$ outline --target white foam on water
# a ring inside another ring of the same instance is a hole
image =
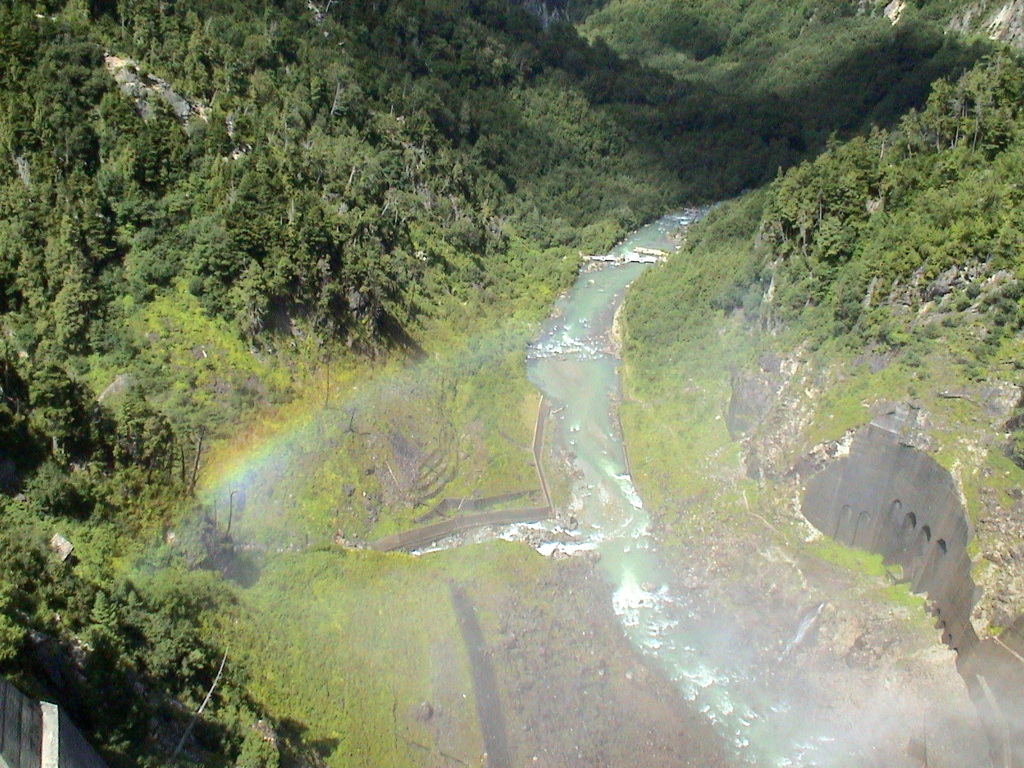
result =
[[[631,571],[626,571],[623,576],[622,583],[615,591],[613,595],[613,609],[626,627],[634,627],[640,625],[640,615],[642,610],[650,610],[654,608],[658,600],[658,596],[654,593],[645,589],[639,584]]]
[[[569,556],[596,550],[597,546],[591,542],[577,544],[575,543],[549,542],[545,542],[535,547],[536,551],[545,557],[549,557],[556,554]]]
[[[643,502],[621,457],[610,458],[609,445],[614,453],[618,434],[608,434],[607,422],[592,422],[567,411],[560,425],[565,440],[590,448],[579,453],[577,468],[594,481],[589,487],[578,483],[569,510],[581,520],[581,530],[568,544],[564,535],[559,542],[547,541],[535,548],[544,555],[600,550],[611,570],[623,569],[612,598],[613,610],[633,642],[644,654],[660,661],[683,696],[708,717],[725,744],[733,746],[742,762],[761,766],[807,764],[801,748],[791,742],[782,747],[776,727],[786,720],[787,707],[777,706],[758,715],[746,702],[748,672],[720,659],[711,639],[705,637],[696,608],[686,595],[672,596],[664,585],[648,583],[646,579],[657,580],[656,567],[646,570],[656,559],[646,553],[638,557],[629,553],[655,549]],[[588,324],[585,318],[564,318],[564,324],[527,349],[528,359],[556,358],[570,361],[615,358],[606,349],[600,320]],[[615,252],[627,252],[640,243],[669,251],[678,250],[666,235],[699,219],[709,209],[696,207],[673,215],[617,246]],[[776,746],[787,752],[782,763]]]
[[[728,680],[707,666],[702,664],[698,664],[691,667],[678,669],[679,677],[678,679],[687,681],[693,684],[700,689],[705,689],[717,683],[726,683]]]
[[[529,346],[527,353],[527,359],[534,360],[552,358],[571,360],[594,360],[611,357],[603,348],[593,344],[590,340],[574,338],[567,332],[563,332],[559,338],[543,339]]]
[[[629,474],[612,474],[613,479],[615,480],[626,499],[634,509],[641,510],[644,508],[642,500]]]
[[[409,556],[417,557],[435,552],[442,551],[448,548],[447,547],[436,545],[435,546],[420,548],[409,551]]]
[[[656,635],[671,634],[679,625],[679,620],[663,618],[657,619],[652,617],[648,624],[649,631]],[[673,648],[675,647],[673,643]]]

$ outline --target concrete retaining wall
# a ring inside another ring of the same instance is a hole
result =
[[[971,564],[965,549],[971,534],[953,478],[927,454],[900,442],[897,434],[870,424],[855,437],[849,456],[830,465],[808,482],[803,501],[803,515],[822,532],[841,542],[881,554],[888,563],[901,565],[914,591],[928,594],[944,631],[944,640],[955,650],[971,650],[979,640],[969,619],[975,600],[975,586],[970,576]]]
[[[482,510],[489,507],[521,499],[536,493],[534,489],[529,489],[492,496],[476,498],[446,498],[437,503],[432,509],[414,520],[417,524],[426,522],[437,517],[445,517],[452,512],[473,512]]]
[[[992,764],[1001,768],[1024,768],[1024,655],[1016,652],[1017,628],[1007,634],[1008,643],[998,639],[980,639],[971,622],[971,612],[976,600],[976,587],[970,575],[972,563],[965,550],[971,534],[958,491],[950,474],[923,452],[901,442],[899,433],[873,424],[858,432],[847,457],[832,463],[808,481],[802,503],[802,514],[821,531],[841,542],[881,554],[886,562],[901,565],[915,593],[926,593],[943,641],[957,652],[957,666],[985,726],[989,740]]]
[[[370,548],[378,551],[411,550],[423,547],[455,534],[487,525],[505,525],[535,522],[546,519],[551,516],[551,509],[547,507],[533,507],[528,508],[492,511],[460,516],[449,520],[412,529],[376,540],[370,544]]]
[[[40,762],[42,731],[42,718],[38,702],[26,696],[5,680],[0,680],[0,768],[40,768]]]
[[[379,551],[412,550],[426,546],[452,535],[486,525],[505,525],[537,522],[549,518],[553,513],[547,481],[542,462],[546,422],[550,413],[550,407],[545,397],[539,403],[531,450],[540,486],[546,505],[542,507],[530,507],[463,514],[457,517],[419,527],[379,539],[369,544],[370,548]],[[452,509],[465,510],[476,509],[526,496],[536,491],[519,491],[499,496],[476,499],[444,499],[429,512],[417,519],[417,523]]]
[[[43,725],[42,768],[108,768],[104,762],[63,712],[56,705],[43,702],[41,706]]]
[[[540,487],[546,503],[549,508],[553,508],[546,476],[543,467],[543,454],[546,426],[550,412],[550,405],[546,397],[542,397],[538,409],[532,446],[532,453]]]
[[[105,763],[88,743],[67,716],[55,704],[40,702],[25,695],[5,680],[0,679],[0,768],[107,768]]]

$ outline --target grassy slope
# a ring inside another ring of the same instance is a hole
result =
[[[639,485],[658,510],[666,538],[678,544],[702,530],[707,518],[734,529],[760,524],[750,512],[759,510],[785,531],[790,547],[806,551],[804,527],[792,524],[793,490],[785,478],[768,476],[760,484],[745,477],[740,443],[731,439],[724,424],[733,373],[755,370],[758,355],[770,351],[792,365],[782,403],[752,436],[770,473],[783,474],[807,451],[869,421],[876,406],[895,401],[915,402],[927,415],[932,455],[953,473],[965,496],[971,521],[1004,516],[1017,504],[1010,491],[1024,481],[1024,471],[1007,458],[1007,419],[1022,348],[1016,286],[1020,269],[1019,251],[999,245],[1019,236],[1006,222],[1019,220],[1019,200],[1003,184],[1022,152],[1017,123],[993,150],[973,152],[951,147],[957,131],[920,151],[900,152],[894,148],[951,104],[942,97],[886,138],[891,154],[882,153],[884,211],[864,215],[868,187],[856,187],[851,215],[838,214],[848,238],[838,260],[830,260],[818,234],[804,257],[772,234],[787,190],[806,189],[814,206],[817,186],[841,180],[863,148],[838,146],[813,165],[785,175],[769,189],[724,204],[690,233],[688,247],[665,266],[644,275],[627,302],[626,382],[630,397],[623,420]],[[949,294],[935,299],[926,288],[944,269],[981,267],[981,275],[957,284]],[[894,276],[911,297],[907,308],[881,290],[873,301],[864,298],[872,274],[888,285]],[[973,554],[1001,546],[999,534],[982,523]],[[836,554],[842,547],[830,546],[810,553],[862,568],[857,557]],[[998,579],[988,561],[978,558],[977,577]],[[852,302],[844,303],[843,290],[857,276]],[[1010,399],[998,406],[989,397],[1002,390]],[[1000,620],[986,601],[985,617]],[[855,320],[843,315],[856,304]]]
[[[336,531],[369,539],[403,527],[440,495],[479,495],[535,485],[527,458],[535,401],[524,376],[523,344],[575,271],[578,250],[602,248],[679,197],[679,182],[658,155],[583,96],[577,75],[560,70],[559,51],[532,20],[500,4],[392,3],[336,8],[321,24],[303,2],[276,4],[267,10],[202,2],[162,5],[158,14],[139,4],[95,4],[95,19],[76,3],[48,2],[37,17],[15,2],[0,6],[4,51],[16,56],[18,67],[4,70],[0,142],[32,169],[27,182],[7,166],[1,179],[3,427],[28,422],[41,456],[18,457],[26,495],[4,467],[4,534],[27,529],[32,541],[4,535],[5,551],[23,552],[35,570],[8,557],[0,579],[0,662],[34,686],[47,685],[26,639],[26,628],[53,634],[77,654],[113,634],[111,662],[190,706],[209,686],[219,660],[220,628],[183,629],[211,618],[186,605],[174,616],[175,643],[185,662],[162,664],[169,680],[145,676],[161,632],[140,639],[129,619],[160,624],[165,606],[134,607],[128,582],[146,583],[150,569],[171,564],[183,570],[214,565],[230,514],[238,534],[271,546],[330,541]],[[87,423],[105,416],[92,464],[61,454],[39,469],[51,442],[40,428],[67,430],[68,416],[33,418],[37,352],[53,338],[53,283],[82,243],[57,250],[59,216],[100,226],[89,258],[104,258],[102,281],[88,284],[66,317],[97,319],[87,343],[55,351],[56,367],[81,384],[81,399],[67,409]],[[102,50],[133,57],[193,101],[218,102],[186,132],[165,109],[142,121],[102,66]],[[304,250],[289,241],[269,258],[263,250],[297,222],[315,245],[318,267],[298,269],[303,280],[321,274],[326,326],[303,310],[291,313],[262,279],[297,265]],[[219,691],[200,745],[210,762],[230,762],[253,717],[241,671]],[[87,722],[115,762],[167,761],[167,749],[150,732],[148,714],[126,708]],[[27,127],[38,83],[66,82],[46,71],[50,57],[77,56],[75,74],[89,81],[78,102],[39,96],[40,112],[84,140],[83,156]],[[132,394],[109,392],[100,415],[94,398],[119,378],[132,381],[156,447],[149,475],[134,456],[112,470],[105,452],[144,442],[121,424]],[[344,730],[357,734],[356,719],[391,711],[389,670],[379,690],[354,702]],[[49,562],[45,542],[56,526],[74,539],[80,563],[68,574]],[[275,713],[274,698],[300,697],[310,678],[285,671],[261,699]],[[389,315],[380,327],[347,311],[384,292]],[[195,257],[220,259],[219,303],[202,285]],[[408,492],[427,455],[445,470],[427,493]],[[234,314],[235,298],[268,323],[257,339]],[[584,71],[614,72],[594,64],[584,45],[565,35]],[[92,509],[71,509],[79,485],[102,500]],[[277,635],[292,618],[260,612],[266,633]],[[224,585],[208,614],[215,615],[237,596]],[[243,475],[250,458],[268,457],[250,482]],[[79,173],[70,181],[54,167],[57,155]],[[363,569],[390,572],[393,561],[382,557]],[[394,460],[412,444],[412,472]],[[200,499],[191,498],[192,467],[199,468]],[[242,466],[246,508],[232,472]],[[485,568],[500,572],[500,558],[479,557]],[[179,710],[161,713],[161,725],[181,719]],[[240,152],[221,134],[235,127]],[[376,232],[394,219],[399,232]],[[113,729],[128,720],[129,738]]]
[[[277,559],[244,598],[248,619],[239,627],[239,638],[254,676],[254,690],[277,722],[303,723],[307,743],[319,744],[328,766],[419,765],[424,755],[414,744],[436,745],[444,751],[467,759],[482,753],[467,663],[448,595],[445,579],[472,580],[478,595],[503,583],[529,580],[536,567],[522,551],[490,549],[488,576],[471,575],[472,565],[464,555],[418,561],[395,555],[320,553]],[[424,701],[433,702],[446,733],[436,740],[430,730],[436,723],[419,722],[414,716],[415,706]]]
[[[409,716],[410,708],[433,693],[426,671],[438,663],[438,644],[456,647],[459,641],[447,603],[442,579],[470,568],[482,594],[507,580],[528,582],[539,565],[526,556],[492,548],[483,553],[443,555],[423,563],[392,556],[311,554],[277,560],[240,599],[252,612],[239,630],[258,698],[281,724],[303,723],[307,743],[319,744],[330,765],[415,764],[423,757],[409,742],[429,741],[422,725]],[[528,324],[483,339],[456,320],[450,325],[434,324],[418,335],[429,353],[448,351],[411,373],[391,364],[373,372],[334,371],[330,408],[321,410],[319,401],[327,386],[323,369],[314,373],[309,396],[294,407],[312,410],[315,427],[298,441],[305,458],[284,473],[274,491],[275,536],[286,530],[294,543],[300,530],[315,541],[329,537],[335,528],[372,537],[404,527],[418,510],[390,506],[376,525],[369,524],[363,507],[338,508],[338,488],[346,482],[356,486],[356,497],[384,493],[379,482],[363,470],[376,463],[372,447],[342,429],[350,396],[373,411],[359,429],[400,429],[428,443],[453,425],[461,438],[445,449],[459,457],[457,472],[443,492],[447,495],[515,489],[531,480],[521,447],[529,438],[531,392],[522,377],[521,347]],[[628,375],[632,399],[623,410],[638,479],[659,510],[680,507],[733,514],[738,525],[750,523],[742,511],[747,503],[770,503],[752,483],[732,484],[740,453],[719,419],[731,367],[749,364],[763,344],[737,319],[718,328],[696,326],[686,345],[663,339],[647,343],[671,360],[670,373],[648,376],[637,344]],[[740,205],[720,210],[714,244],[694,242],[700,261],[677,260],[665,268],[674,284],[699,292],[677,303],[716,310],[719,296],[752,279],[758,268],[746,247],[763,199],[753,194]],[[840,428],[834,418],[855,423],[864,409],[857,398],[867,387],[878,392],[879,380],[855,376],[831,393],[836,400],[833,418],[815,428],[824,436]],[[471,706],[451,710],[454,754],[471,754],[476,747]],[[863,561],[839,548],[817,543],[807,553],[823,560],[877,571],[878,563]],[[426,372],[459,385],[454,399],[425,384]],[[450,685],[466,690],[465,669],[448,670]],[[653,271],[637,293],[642,296],[665,277]],[[915,602],[899,591],[884,598]],[[550,295],[537,295],[536,308],[545,307]],[[461,663],[449,655],[444,663]]]

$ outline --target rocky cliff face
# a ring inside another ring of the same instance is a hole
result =
[[[164,80],[153,75],[140,72],[137,63],[131,60],[108,54],[104,57],[105,67],[125,95],[132,99],[139,114],[147,120],[154,116],[154,99],[162,101],[185,126],[195,115],[205,121],[205,108],[201,105],[194,105],[179,94]]]
[[[971,35],[980,34],[1018,48],[1024,48],[1024,0],[974,0],[962,4],[946,22],[946,28],[951,32]],[[907,19],[908,4],[907,0],[856,0],[857,13],[885,16],[894,26]]]
[[[1024,0],[1013,0],[1003,3],[980,0],[967,5],[950,20],[948,27],[951,31],[963,33],[984,33],[991,39],[1007,43],[1015,47],[1024,47]]]
[[[972,382],[956,391],[922,393],[922,401],[954,402],[971,416],[964,422],[954,421],[948,413],[934,412],[920,402],[894,403],[881,398],[864,400],[864,427],[870,422],[889,424],[899,422],[899,443],[927,455],[954,441],[956,449],[947,449],[945,460],[956,492],[963,503],[965,480],[972,486],[972,498],[965,506],[973,574],[979,584],[971,619],[978,634],[988,634],[1012,625],[1019,613],[1024,613],[1024,490],[1004,483],[989,458],[1002,455],[1008,426],[1022,393],[1010,382]],[[725,416],[732,436],[740,440],[747,477],[791,486],[791,494],[799,494],[809,480],[849,454],[858,428],[848,430],[843,436],[820,443],[809,443],[811,426],[831,420],[820,400],[825,393],[844,382],[852,366],[863,367],[872,372],[883,372],[892,362],[886,354],[864,354],[850,363],[824,367],[811,365],[798,350],[785,357],[763,356],[756,368],[732,373],[732,396]],[[825,522],[822,531],[834,535]],[[863,482],[881,482],[878,477]]]
[[[693,598],[697,619],[706,627],[726,618],[730,636],[750,659],[749,677],[781,700],[799,690],[796,713],[834,740],[819,757],[821,764],[841,763],[919,767],[926,742],[931,766],[986,765],[987,740],[963,680],[956,671],[954,651],[940,643],[941,630],[928,628],[926,611],[882,575],[844,566],[865,559],[825,541],[836,529],[816,530],[801,513],[801,495],[811,478],[832,471],[860,451],[856,430],[806,449],[825,393],[834,386],[839,371],[812,366],[804,349],[789,355],[763,355],[748,369],[732,372],[733,391],[724,416],[732,436],[740,441],[739,463],[723,452],[712,460],[718,470],[718,494],[712,499],[689,499],[677,522],[663,514],[660,527],[687,526],[686,543],[673,552],[683,580],[678,589]],[[898,442],[897,453],[906,450],[947,481],[941,487],[949,510],[957,510],[962,501],[952,477],[921,451]],[[839,523],[859,541],[872,533],[870,524],[859,530],[859,515],[841,512]],[[968,540],[963,514],[958,525],[940,529],[949,542]],[[915,444],[928,445],[923,416],[907,434]],[[972,593],[968,586],[961,616],[970,614]],[[902,578],[898,566],[889,567],[889,577]],[[877,405],[880,418],[895,409]],[[885,357],[864,363],[884,367]],[[887,497],[891,489],[883,485],[878,495]]]
[[[556,21],[575,22],[582,21],[588,14],[606,3],[601,0],[512,0],[539,19],[545,27]]]

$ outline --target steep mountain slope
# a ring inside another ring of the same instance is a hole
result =
[[[898,443],[922,450],[937,461],[966,511],[968,569],[958,577],[979,584],[976,605],[968,585],[967,634],[984,637],[1012,668],[982,673],[991,679],[1019,679],[1020,616],[1024,610],[1020,440],[1021,290],[1022,201],[1017,186],[1024,150],[1021,99],[1024,94],[1024,69],[1012,56],[999,53],[956,80],[936,82],[926,108],[908,114],[896,128],[840,144],[786,173],[765,189],[721,205],[691,235],[683,253],[639,281],[626,309],[627,355],[632,398],[625,420],[643,490],[659,498],[665,537],[681,545],[711,528],[721,543],[718,562],[740,567],[766,521],[798,560],[810,556],[886,576],[886,567],[828,543],[803,518],[824,519],[837,510],[805,508],[815,474],[847,455],[869,421],[899,431]],[[926,606],[938,618],[936,637],[967,651],[947,615],[946,588],[932,587]],[[883,541],[876,551],[889,551],[888,576],[918,586],[923,575],[901,559],[899,542]],[[924,525],[920,545],[932,568],[950,545]],[[833,655],[856,652],[837,624],[821,630]],[[1009,726],[992,719],[995,746],[1021,724],[1008,712]],[[983,654],[960,658],[969,684]],[[879,542],[865,531],[842,538]],[[846,514],[872,516],[877,510],[858,507]],[[823,532],[830,536],[842,534],[841,522]],[[993,747],[997,760],[1018,760]],[[935,513],[928,506],[903,512]],[[858,642],[871,644],[868,629]]]
[[[259,579],[233,551],[232,520],[246,502],[233,486],[208,505],[198,502],[213,444],[265,416],[271,433],[297,412],[313,426],[291,443],[310,475],[279,476],[281,529],[318,546],[342,531],[390,530],[414,515],[413,505],[374,473],[390,456],[424,454],[431,496],[513,483],[523,476],[519,446],[530,427],[512,416],[529,409],[519,358],[529,330],[575,273],[580,253],[606,249],[628,228],[684,200],[709,199],[761,183],[824,145],[829,134],[892,123],[906,107],[922,101],[931,78],[964,70],[981,52],[931,27],[764,7],[762,16],[729,5],[716,35],[735,42],[680,58],[704,32],[676,29],[646,64],[622,56],[635,26],[610,4],[589,22],[612,42],[588,42],[559,19],[581,17],[597,3],[526,4],[471,0],[228,3],[220,0],[0,0],[0,502],[0,665],[35,692],[60,699],[116,765],[166,765],[173,761],[249,765],[370,759],[341,751],[329,729],[392,721],[402,687],[386,677],[356,678],[348,706],[331,724],[285,723],[280,742],[263,715],[303,711],[315,679],[266,677],[259,636],[286,632],[290,614],[271,610],[276,594],[246,593],[220,578],[226,570],[243,583]],[[958,123],[953,140],[961,151],[984,152],[1003,135],[977,99],[956,114],[984,111],[985,128]],[[756,310],[761,268],[750,259],[721,279]],[[213,685],[213,704],[172,759],[186,725]],[[58,531],[76,545],[73,558],[60,561],[47,544]],[[401,364],[427,357],[438,381],[425,383]],[[218,676],[226,642],[235,636],[247,645]],[[388,754],[415,764],[417,752],[392,735]],[[514,563],[526,591],[545,589],[545,579]],[[372,647],[371,621],[340,635]],[[339,415],[331,395],[369,390]],[[496,579],[479,578],[485,604],[498,604]],[[635,319],[637,345],[660,342]],[[778,248],[794,248],[791,222],[782,226]],[[365,565],[341,560],[342,583]],[[371,559],[367,570],[387,573],[392,561]],[[792,290],[779,313],[798,309]],[[837,283],[861,289],[853,271]],[[395,488],[407,478],[389,465]]]
[[[960,36],[945,34],[943,15],[908,8],[895,26],[882,12],[882,6],[844,0],[826,3],[731,2],[720,0],[697,0],[693,2],[614,0],[589,16],[581,29],[590,40],[602,40],[619,53],[684,79],[713,84],[718,92],[751,105],[743,125],[750,126],[764,109],[767,126],[801,128],[789,141],[820,152],[830,133],[849,134],[873,124],[890,125],[908,108],[923,101],[931,81],[961,70],[978,56],[980,45]]]
[[[334,368],[339,390],[374,375],[376,359],[450,348],[481,327],[500,336],[494,347],[459,360],[465,379],[513,345],[574,271],[578,250],[608,247],[621,232],[670,204],[680,193],[680,183],[651,148],[586,100],[573,76],[558,66],[574,39],[556,47],[531,16],[502,4],[285,4],[7,2],[0,4],[0,139],[6,160],[0,173],[0,250],[2,561],[0,663],[33,691],[60,700],[116,765],[166,764],[188,721],[214,683],[230,630],[243,611],[232,589],[215,575],[231,552],[231,513],[200,506],[192,493],[207,470],[208,446],[262,409],[290,400]],[[178,758],[212,764],[277,757],[255,724],[266,705],[251,696],[241,655],[233,655],[211,705]],[[441,456],[472,471],[491,458],[476,427]],[[486,409],[464,395],[454,403],[460,423],[489,418],[502,382],[488,381]],[[608,59],[607,76],[663,89],[662,79]],[[60,563],[46,545],[57,529],[76,546],[73,559]],[[280,751],[303,750],[298,736],[281,741]]]

